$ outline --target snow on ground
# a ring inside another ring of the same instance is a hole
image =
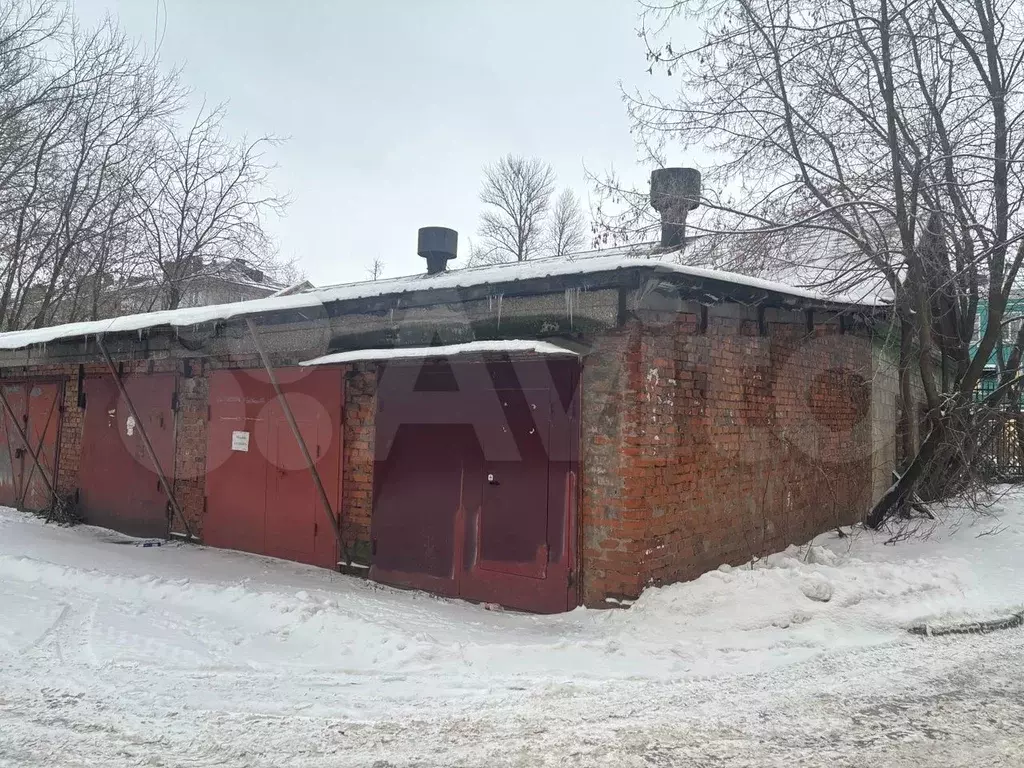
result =
[[[1024,493],[1014,491],[980,521],[949,509],[927,537],[886,547],[883,535],[826,536],[742,568],[722,568],[693,582],[649,590],[628,610],[582,610],[550,618],[518,614],[388,588],[297,564],[182,544],[151,547],[99,528],[60,529],[12,510],[0,510],[0,765],[237,765],[241,766],[538,765],[1024,765],[1024,629],[982,636],[920,638],[905,631],[913,623],[1004,616],[1024,604]]]

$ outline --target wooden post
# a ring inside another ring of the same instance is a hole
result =
[[[245,321],[254,344],[269,378],[293,435],[297,442],[318,493],[324,512],[328,519],[345,563],[349,562],[349,556],[338,520],[333,511],[320,476],[288,402],[285,397],[266,353],[259,339],[255,325],[250,317],[246,317]]]
[[[189,538],[194,538],[191,529],[174,495],[173,491],[161,466],[143,423],[106,348],[101,334],[97,338],[97,344],[108,370],[112,376],[129,411],[139,429],[143,444],[157,474],[160,483],[168,499],[173,511],[182,523]]]

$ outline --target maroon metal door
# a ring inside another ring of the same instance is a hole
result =
[[[0,453],[0,505],[18,507],[22,486],[25,446],[11,420],[11,414],[3,407]],[[16,417],[22,419],[26,411],[25,400],[25,386],[22,382],[14,384],[3,384],[4,394]]]
[[[264,387],[256,388],[254,381],[244,388],[246,372],[216,371],[210,377],[206,480],[206,506],[203,523],[203,541],[208,545],[262,554],[264,550],[267,470],[265,460],[252,437],[257,431],[266,432],[263,409],[270,395]],[[238,440],[244,436],[244,444]]]
[[[383,582],[427,590],[446,595],[458,595],[460,569],[456,566],[465,541],[458,535],[466,516],[467,486],[480,476],[479,448],[472,426],[463,424],[399,424],[395,425],[393,442],[377,451],[384,458],[374,463],[374,501],[371,528],[373,559],[370,577]],[[386,395],[378,407],[378,434],[382,433],[379,420],[392,418]]]
[[[30,442],[27,450],[34,451],[40,464],[44,467],[49,481],[54,484],[56,477],[57,448],[59,439],[61,386],[55,382],[28,383],[27,412],[27,425],[26,434]],[[35,461],[26,454],[23,458],[23,471],[25,475],[23,505],[26,509],[36,511],[48,508],[52,501],[47,485]]]
[[[315,541],[318,528],[316,505],[318,498],[301,450],[284,416],[275,414],[271,418],[269,426],[269,440],[266,509],[266,554],[300,562],[315,562]],[[313,456],[319,448],[317,423],[297,419],[300,433]],[[273,410],[280,412],[277,402],[271,401]]]
[[[475,568],[539,579],[545,578],[548,564],[548,475],[549,465],[546,447],[549,438],[551,405],[549,389],[498,389],[497,393],[505,418],[505,423],[488,427],[505,430],[513,435],[519,455],[516,459],[486,460],[482,502],[476,522]]]
[[[266,554],[291,560],[335,568],[338,562],[337,546],[304,457],[278,399],[270,400],[268,411],[268,471],[266,502]],[[329,414],[320,399],[310,399],[309,394],[285,391],[286,396],[306,447],[315,461],[330,455],[330,463],[316,464],[325,487],[337,488],[339,456],[331,450],[333,438],[340,437],[340,429],[333,428],[334,420],[340,420],[340,411]],[[327,384],[325,396],[340,396],[341,380],[333,375],[310,384]],[[332,494],[332,510],[337,508],[337,497]]]
[[[30,452],[38,452],[37,457],[46,469],[49,479],[54,481],[59,437],[60,417],[59,402],[62,389],[58,382],[4,383],[4,394],[29,442],[26,446],[5,408],[0,423],[0,504],[37,511],[50,507],[51,497]]]
[[[577,457],[578,365],[574,362],[527,361],[514,363],[452,363],[447,383],[439,387],[431,367],[393,363],[383,372],[378,389],[377,440],[371,533],[374,554],[371,575],[376,580],[540,612],[562,612],[576,603],[573,581]]]
[[[79,477],[80,506],[87,523],[141,537],[162,537],[167,535],[169,527],[168,501],[141,437],[144,427],[168,482],[173,482],[174,462],[174,411],[175,376],[157,374],[124,377],[123,382],[142,423],[138,424],[121,396],[116,383],[109,377],[85,379],[83,386],[86,402],[81,461]]]
[[[340,558],[333,530],[326,518],[312,478],[269,379],[263,370],[216,371],[210,378],[210,418],[208,437],[204,542],[212,546],[243,550],[334,569]],[[333,510],[338,513],[341,479],[343,382],[340,369],[317,369],[282,368],[275,371],[328,495]]]

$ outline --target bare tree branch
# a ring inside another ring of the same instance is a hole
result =
[[[978,447],[971,435],[978,413],[973,392],[1003,341],[1000,328],[1010,298],[1018,293],[1018,275],[1024,255],[1024,7],[1012,0],[710,0],[647,2],[641,26],[652,74],[661,72],[676,80],[675,97],[630,92],[625,99],[638,145],[652,163],[664,166],[667,154],[699,148],[713,159],[703,168],[706,200],[688,225],[698,242],[679,258],[814,286],[826,292],[884,291],[891,296],[901,340],[901,392],[908,395],[912,376],[923,385],[929,433],[916,456],[872,516],[873,522],[906,505],[918,486],[926,497],[947,491]],[[599,196],[599,240],[621,242],[648,236],[654,223],[644,191],[625,188],[611,174],[593,179]],[[701,40],[691,47],[672,46],[677,25],[702,29]],[[1002,357],[1002,381],[1016,381],[1022,356],[1019,348]]]

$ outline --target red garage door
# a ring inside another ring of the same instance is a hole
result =
[[[132,416],[112,377],[86,378],[83,385],[86,406],[79,477],[80,505],[87,523],[142,537],[165,537],[169,528],[168,501],[141,437],[142,429]],[[172,374],[127,376],[122,380],[168,480],[173,482],[174,462],[174,414],[173,407],[176,379]]]
[[[557,360],[491,363],[391,364],[382,373],[378,389],[377,450],[374,472],[374,504],[371,530],[373,555],[371,576],[377,580],[539,612],[564,611],[577,603],[574,583],[575,480],[578,469],[577,362]]]
[[[204,542],[212,546],[236,549],[332,568],[337,566],[340,552],[302,453],[266,374],[261,370],[217,371],[210,378],[210,418],[207,455],[206,504],[203,533]],[[304,440],[314,460],[333,509],[337,513],[340,494],[342,432],[341,425],[343,382],[340,369],[283,368],[275,371]]]
[[[47,486],[31,454],[36,453],[50,480],[54,481],[60,423],[59,403],[62,392],[62,384],[55,382],[3,383],[3,391],[28,440],[28,446],[22,439],[7,410],[3,409],[0,424],[0,504],[34,510],[49,508],[51,501]]]

